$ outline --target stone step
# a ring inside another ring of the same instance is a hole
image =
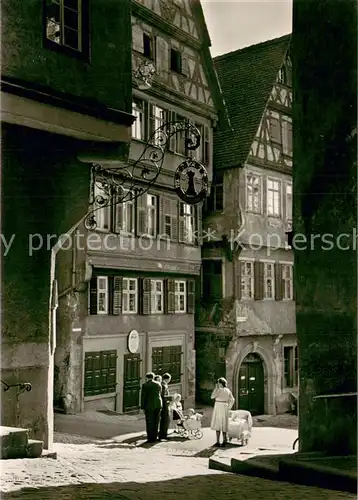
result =
[[[286,481],[309,486],[316,486],[329,489],[344,491],[357,494],[357,456],[329,457],[305,457],[292,455],[291,457],[282,457],[279,462],[279,472],[281,477]]]
[[[267,455],[265,456],[254,457],[246,460],[241,460],[233,458],[231,460],[231,471],[234,473],[250,476],[259,477],[265,479],[276,480],[282,480],[280,473],[279,466],[279,461],[282,455]]]
[[[28,444],[29,438],[29,430],[22,428],[0,426],[0,459],[17,458],[26,456],[26,448]]]
[[[231,460],[230,458],[222,457],[215,457],[209,459],[209,469],[222,471],[225,472],[232,472],[231,464]]]
[[[25,449],[25,455],[23,458],[27,457],[28,458],[39,458],[42,456],[43,448],[44,444],[43,441],[29,439],[28,443]]]

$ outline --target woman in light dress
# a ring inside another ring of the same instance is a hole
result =
[[[222,431],[223,437],[223,441],[222,445],[224,448],[227,442],[227,437],[229,413],[234,404],[235,400],[231,392],[227,387],[227,381],[223,378],[219,378],[215,388],[211,395],[211,399],[215,399],[215,403],[211,423],[211,429],[216,431],[217,441],[214,446],[220,446],[220,434]]]

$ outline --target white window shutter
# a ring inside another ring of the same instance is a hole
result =
[[[143,33],[143,32],[139,26],[136,25],[132,27],[132,40],[133,50],[142,53],[144,52]]]

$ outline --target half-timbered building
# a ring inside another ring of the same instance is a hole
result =
[[[198,304],[196,327],[198,397],[205,400],[211,388],[213,378],[225,374],[236,398],[238,408],[249,409],[253,414],[272,413],[286,410],[296,394],[298,379],[297,346],[295,332],[295,305],[293,293],[293,253],[288,245],[286,233],[290,230],[292,218],[292,123],[291,110],[292,96],[291,79],[290,36],[286,36],[219,56],[214,60],[231,124],[231,129],[220,128],[214,135],[214,186],[205,206],[201,298]]]
[[[132,5],[132,53],[133,115],[137,118],[133,125],[129,165],[142,155],[143,149],[158,128],[168,121],[191,121],[201,131],[201,146],[195,151],[188,151],[185,133],[174,135],[168,147],[161,173],[152,189],[135,200],[100,209],[96,215],[97,231],[93,234],[101,238],[99,246],[88,250],[87,259],[92,275],[90,282],[88,315],[83,322],[83,345],[84,375],[81,391],[77,395],[78,409],[108,409],[123,413],[139,409],[140,386],[147,371],[154,371],[157,375],[168,371],[172,376],[171,391],[180,393],[185,404],[193,403],[195,395],[195,358],[194,341],[195,281],[200,274],[202,206],[186,204],[180,200],[174,190],[174,171],[190,155],[204,163],[211,178],[213,128],[218,121],[218,107],[221,96],[209,49],[210,42],[200,2],[188,0],[133,0]],[[154,68],[151,80],[145,81],[140,78],[140,68]],[[117,166],[116,159],[108,159],[108,165]]]

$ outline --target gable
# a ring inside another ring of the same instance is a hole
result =
[[[132,38],[133,42],[132,61],[133,74],[143,62],[142,46],[143,33],[148,33],[154,44],[156,68],[154,82],[171,89],[189,100],[217,110],[222,105],[219,87],[209,49],[210,43],[200,3],[190,0],[136,0],[133,5],[137,4],[132,17]],[[171,50],[177,50],[181,56],[181,71],[174,71],[171,67]],[[161,23],[138,7],[139,3],[163,19],[166,23]],[[168,24],[172,24],[172,29]]]
[[[136,0],[140,3],[161,17],[166,21],[178,28],[182,30],[189,35],[196,39],[199,39],[195,16],[192,9],[190,0]]]
[[[278,77],[278,73],[282,66],[290,43],[290,35],[265,42],[220,56],[214,59],[215,66],[226,105],[232,130],[220,129],[214,134],[214,164],[216,169],[243,166],[249,154],[254,139]]]

